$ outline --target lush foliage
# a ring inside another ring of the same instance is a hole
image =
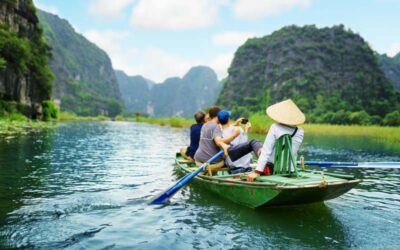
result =
[[[53,98],[61,101],[61,111],[69,111],[82,116],[90,116],[105,115],[114,116],[121,113],[122,107],[118,85],[110,60],[106,53],[81,35],[77,33],[69,23],[55,15],[41,11],[38,14],[41,25],[44,31],[45,40],[52,46],[52,55],[50,58],[50,65],[56,76]]]
[[[68,93],[70,94],[65,94],[61,99],[61,110],[71,110],[78,115],[83,116],[94,116],[101,115],[116,116],[122,112],[122,106],[120,102],[114,98],[110,97],[106,97],[93,94],[84,90],[81,86],[80,82],[76,81],[70,83],[68,87]]]
[[[400,144],[400,127],[387,127],[371,126],[349,125],[339,125],[317,124],[305,124],[301,126],[307,134],[314,135],[329,136],[357,136],[370,138],[377,141],[382,141],[394,145]],[[194,123],[193,119],[188,119],[172,117],[168,118],[140,117],[135,119],[136,118],[126,119],[128,120],[153,124],[157,124],[162,126],[169,125],[175,127],[187,127]],[[270,126],[273,122],[264,114],[259,113],[250,116],[249,119],[252,125],[250,132],[264,135],[265,136],[268,132]]]
[[[69,112],[60,112],[60,116],[59,120],[62,121],[105,121],[110,120],[110,118],[106,116],[100,116],[102,115],[96,116],[77,116],[76,114]]]
[[[374,124],[385,125],[384,117],[395,110],[400,110],[400,94],[394,89],[393,85],[385,76],[379,65],[375,54],[364,40],[358,35],[340,25],[332,28],[319,29],[314,26],[306,26],[302,27],[292,26],[286,27],[262,38],[250,39],[236,51],[235,57],[229,70],[229,75],[217,103],[227,107],[236,114],[245,116],[265,110],[267,105],[289,98],[293,99],[306,114],[308,122],[317,123],[348,124]]]
[[[6,67],[6,63],[5,59],[0,57],[0,70],[4,69]]]
[[[42,102],[43,114],[43,118],[45,121],[56,120],[59,118],[59,110],[55,103],[49,100]]]
[[[18,75],[23,76],[28,76],[34,90],[32,94],[31,99],[37,100],[48,99],[50,98],[52,89],[52,82],[54,77],[47,63],[47,58],[50,52],[50,49],[46,43],[42,40],[42,32],[40,28],[36,26],[33,34],[27,34],[22,29],[18,33],[9,30],[4,26],[0,26],[0,69],[6,68]]]

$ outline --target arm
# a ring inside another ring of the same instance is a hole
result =
[[[223,138],[222,139],[223,143],[228,144],[237,137],[240,133],[240,129],[236,127],[235,127],[232,134],[230,136]]]
[[[266,164],[270,159],[268,157],[272,155],[273,150],[275,142],[274,130],[274,126],[271,126],[271,127],[264,142],[261,152],[261,153],[258,159],[257,164],[256,170],[260,172],[263,172],[264,169]]]
[[[263,172],[266,164],[268,160],[268,154],[269,156],[272,152],[275,141],[274,132],[274,128],[273,124],[268,132],[268,133],[261,150],[261,153],[258,159],[257,166],[255,171],[250,173],[247,177],[247,181],[252,182]]]
[[[224,153],[227,157],[228,153],[228,148],[229,146],[225,143],[224,142],[223,138],[220,136],[216,136],[214,139],[214,141],[218,147],[222,148],[224,151]]]

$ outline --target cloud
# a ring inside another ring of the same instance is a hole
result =
[[[234,14],[239,18],[252,21],[263,17],[270,16],[278,15],[288,11],[295,8],[306,8],[311,5],[311,0],[237,0],[234,6]]]
[[[176,76],[181,77],[192,67],[201,63],[196,60],[193,60],[186,58],[180,56],[169,52],[159,48],[149,47],[142,50],[135,50],[131,55],[132,60],[131,65],[126,69],[128,73],[135,74],[141,74],[149,78],[158,82],[164,81],[168,77]]]
[[[221,54],[216,56],[208,65],[216,72],[219,79],[221,80],[227,76],[228,74],[228,72],[227,71],[233,59],[233,53],[224,53],[226,54]]]
[[[198,65],[207,65],[214,69],[220,79],[227,77],[227,70],[233,58],[233,53],[220,54],[210,59],[194,59],[175,54],[163,49],[149,46],[144,48],[137,48],[126,42],[132,39],[132,34],[128,31],[123,30],[119,31],[109,30],[90,30],[82,34],[88,39],[106,52],[110,56],[114,68],[125,71],[129,75],[142,75],[157,82],[162,82],[167,78],[176,76],[181,77],[188,72],[191,67]]]
[[[176,31],[207,27],[215,23],[218,17],[218,8],[226,1],[210,0],[198,0],[194,1],[182,0],[138,0],[138,2],[133,9],[131,19],[131,24],[136,27],[155,30],[167,30]]]
[[[247,39],[255,36],[255,33],[249,32],[223,32],[221,33],[215,34],[212,38],[212,43],[216,45],[223,46],[232,46],[236,47],[242,45]]]
[[[131,35],[128,31],[122,31],[106,30],[102,31],[94,30],[90,30],[82,34],[89,40],[104,50],[108,52],[111,52],[119,49],[119,43],[123,41],[125,39]]]
[[[43,10],[50,13],[59,15],[59,11],[58,8],[52,5],[49,5],[41,3],[39,0],[34,0],[34,4],[38,9]]]
[[[113,20],[121,18],[125,9],[131,4],[132,4],[134,0],[92,0],[89,5],[89,12],[93,15],[101,19],[108,20]]]
[[[399,52],[400,54],[400,42],[396,42],[398,43],[394,43],[390,46],[388,52],[387,50],[387,55],[393,57],[397,55]]]

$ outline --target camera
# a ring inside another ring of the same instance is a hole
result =
[[[249,120],[247,118],[243,118],[241,122],[241,124],[247,124]]]

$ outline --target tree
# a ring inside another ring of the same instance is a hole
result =
[[[387,114],[383,120],[383,124],[385,125],[392,126],[400,126],[400,112],[397,110]]]

